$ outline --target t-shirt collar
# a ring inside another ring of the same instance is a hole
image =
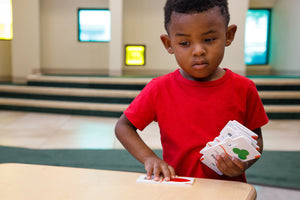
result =
[[[222,83],[232,76],[232,71],[230,69],[224,68],[225,72],[225,74],[220,78],[216,80],[210,81],[196,81],[187,79],[182,76],[179,70],[181,69],[177,69],[175,73],[175,76],[178,80],[179,81],[185,84],[195,86],[209,87],[218,85]]]

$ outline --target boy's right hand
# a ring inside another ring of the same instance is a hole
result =
[[[161,176],[162,174],[166,181],[170,181],[172,179],[176,178],[176,176],[174,168],[164,161],[158,157],[153,156],[148,158],[144,161],[145,169],[147,172],[147,179],[150,180],[153,173],[154,177],[155,182],[160,180],[160,174]]]

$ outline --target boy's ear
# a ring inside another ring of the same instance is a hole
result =
[[[168,35],[166,34],[164,34],[160,36],[162,42],[166,50],[171,54],[175,53],[174,52],[171,44],[171,41]]]
[[[230,25],[227,29],[226,37],[226,41],[225,45],[228,46],[233,42],[237,28],[237,26],[233,24],[234,25]]]

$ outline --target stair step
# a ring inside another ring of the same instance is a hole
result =
[[[258,92],[260,97],[264,99],[300,99],[300,91],[260,91]]]
[[[267,91],[265,90],[271,91],[269,90],[274,91],[278,90],[285,91],[283,90],[295,91],[300,90],[300,79],[279,78],[273,78],[271,79],[267,78],[261,79],[255,78],[250,79],[253,80],[256,85],[257,89],[260,91]]]
[[[36,74],[28,76],[28,85],[0,85],[0,109],[29,111],[62,113],[101,116],[114,117],[119,117],[131,102],[151,79],[151,78],[108,77],[65,76],[53,76]],[[255,82],[266,111],[270,119],[300,119],[300,79],[278,78],[250,78]]]
[[[62,108],[68,109],[89,110],[107,111],[118,112],[123,112],[128,106],[128,104],[115,104],[93,103],[87,103],[63,101],[59,101],[35,100],[22,99],[6,98],[0,98],[0,105],[20,106],[41,107],[53,108],[64,109]],[[300,105],[266,105],[265,108],[266,112],[271,113],[276,113],[295,112],[300,113]]]
[[[136,77],[132,78],[126,77],[97,77],[79,76],[73,77],[75,76],[56,76],[48,75],[36,74],[32,74],[34,75],[29,75],[27,78],[28,82],[54,82],[75,83],[80,83],[101,84],[131,84],[144,85],[148,83],[152,78],[142,78]],[[251,78],[249,79],[253,80],[256,85],[300,85],[300,79],[294,78]]]
[[[135,90],[139,90],[143,89],[146,84],[152,79],[150,78],[141,78],[133,77],[135,78],[121,77],[93,77],[79,76],[75,77],[69,76],[53,76],[37,74],[28,76],[28,85],[42,86],[63,87],[91,88],[108,89],[118,89]],[[251,78],[256,85],[258,90],[267,90],[271,91],[278,90],[286,90],[295,91],[300,90],[300,79],[292,78]]]
[[[4,85],[0,85],[0,93],[1,97],[12,98],[28,99],[47,100],[67,101],[76,102],[88,102],[118,104],[128,104],[132,102],[132,101],[137,95],[140,91],[128,90],[109,90],[99,89],[67,88],[51,87],[29,86]]]
[[[135,90],[139,90],[143,89],[146,84],[152,79],[148,78],[136,78],[114,77],[86,77],[78,76],[80,77],[60,76],[49,76],[34,74],[36,75],[29,75],[27,79],[27,84],[30,85],[41,86],[64,87],[90,88],[109,89],[120,89]]]
[[[0,109],[2,109],[28,111],[48,112],[63,113],[79,114],[88,115],[97,115],[104,116],[119,117],[128,106],[127,104],[116,104],[94,103],[86,103],[78,102],[60,101],[36,100],[26,99],[4,98],[0,98]]]
[[[300,105],[265,105],[264,107],[266,112],[269,113],[300,113]]]
[[[100,97],[106,97],[129,98],[135,98],[140,92],[140,90],[116,90],[102,89],[80,88],[67,88],[49,87],[37,86],[15,85],[0,85],[0,92],[13,93],[25,93],[36,94],[59,95],[81,96]],[[266,99],[300,99],[300,91],[259,91],[260,97]]]
[[[67,102],[62,101],[58,101],[36,100],[21,99],[7,98],[0,98],[0,105],[22,106],[39,107],[55,108],[62,109],[68,109],[87,110],[91,110],[91,111],[95,110],[102,111],[122,112],[129,106],[126,104],[114,104],[94,103],[89,103],[73,102],[65,101]]]
[[[259,91],[259,94],[261,98],[264,105],[300,105],[300,91]]]
[[[100,83],[109,84],[131,84],[144,85],[148,83],[152,78],[141,78],[137,77],[137,78],[117,77],[96,77],[76,76],[77,77],[71,76],[58,76],[34,74],[33,75],[29,75],[27,78],[28,81],[51,82],[59,82],[72,83],[74,82],[83,83],[102,84]]]
[[[264,106],[266,112],[270,120],[271,119],[300,119],[300,106],[290,105],[268,105]]]
[[[0,98],[0,109],[11,110],[25,111],[48,112],[61,113],[76,114],[87,115],[100,116],[115,117],[119,117],[128,106],[128,104],[116,104],[94,103],[71,102],[67,101],[56,101],[23,99],[7,98]],[[265,109],[270,119],[300,119],[300,105],[264,105]]]
[[[107,97],[128,98],[134,98],[138,95],[140,91],[139,90],[133,91],[135,90],[117,90],[97,89],[93,89],[71,88],[64,88],[50,87],[32,86],[10,85],[0,85],[0,92],[13,93],[21,93],[34,94],[55,95],[60,95],[79,96],[100,97]]]
[[[294,78],[249,78],[257,85],[300,85],[300,79]]]
[[[0,85],[0,94],[2,97],[11,98],[50,100],[64,101],[81,102],[109,103],[120,104],[127,104],[131,103],[134,98],[139,94],[140,90],[115,90],[103,89],[69,88],[52,87],[36,86],[14,85]],[[262,99],[263,105],[300,105],[300,91],[260,91],[259,94]]]

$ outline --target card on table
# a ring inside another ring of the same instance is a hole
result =
[[[179,177],[181,176],[174,178],[176,179],[172,179],[169,181],[165,181],[163,177],[162,178],[161,176],[159,181],[154,181],[152,176],[150,180],[147,179],[147,175],[142,175],[135,181],[138,183],[144,183],[161,184],[178,185],[193,185],[195,178],[187,177]]]

